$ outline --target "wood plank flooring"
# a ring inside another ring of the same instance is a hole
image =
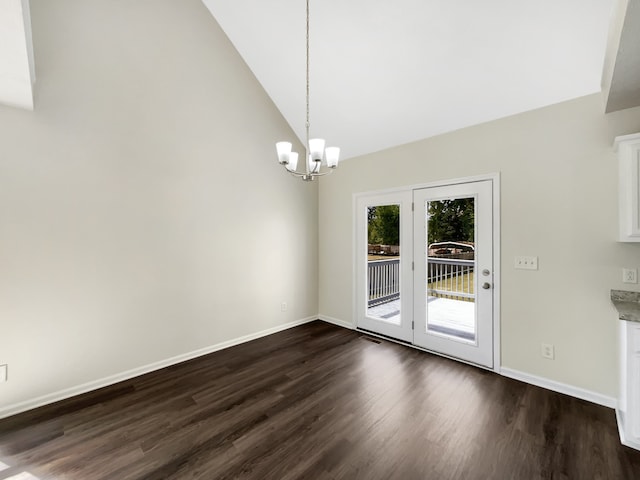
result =
[[[508,479],[605,479],[609,480],[640,479],[640,453],[620,445],[613,410],[499,376],[493,373],[317,321],[93,392],[0,421],[0,479],[76,480],[125,479],[397,479],[401,480]]]

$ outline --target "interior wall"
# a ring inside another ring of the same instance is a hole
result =
[[[344,162],[337,173],[320,184],[320,313],[326,317],[353,325],[353,194],[497,172],[501,173],[501,254],[502,270],[501,299],[501,366],[617,398],[617,316],[609,300],[610,289],[640,290],[639,285],[622,284],[622,267],[640,268],[640,244],[617,243],[617,160],[612,148],[614,136],[640,132],[640,107],[604,116],[600,94],[582,98],[416,142]],[[514,270],[514,258],[518,255],[539,256],[539,271]],[[541,343],[555,344],[555,360],[541,357]]]
[[[121,2],[105,0],[30,0],[38,81],[34,113],[0,106],[0,363],[9,365],[9,382],[0,383],[0,412],[10,406],[223,342],[314,316],[318,310],[317,241],[318,237],[317,188],[286,175],[276,161],[275,141],[296,137],[200,0],[141,0]],[[282,313],[281,301],[289,305]]]

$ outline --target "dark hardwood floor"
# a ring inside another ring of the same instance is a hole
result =
[[[153,479],[439,479],[495,479],[499,480],[558,479],[640,479],[640,453],[620,445],[613,410],[502,377],[492,373],[318,321],[149,374],[97,391],[0,421],[0,480],[26,472],[32,475],[18,478],[46,480]]]

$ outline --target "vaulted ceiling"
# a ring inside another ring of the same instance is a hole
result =
[[[0,103],[21,108],[33,109],[33,92],[32,88],[35,78],[31,33],[31,26],[28,0],[0,0]]]
[[[640,105],[640,0],[494,0],[453,2],[449,0],[311,0],[311,133],[341,147],[343,158],[353,157],[472,125],[594,93],[604,88],[603,112]],[[205,0],[203,1],[300,139],[304,139],[305,93],[305,0]],[[32,85],[34,80],[28,0],[0,0],[0,103],[33,109]]]

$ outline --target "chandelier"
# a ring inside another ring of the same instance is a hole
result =
[[[279,163],[285,167],[287,171],[305,181],[311,181],[316,177],[323,176],[331,173],[337,168],[340,149],[337,147],[325,147],[325,140],[317,138],[309,138],[310,125],[309,104],[310,106],[309,55],[309,0],[306,3],[306,121],[305,125],[306,129],[306,158],[304,170],[298,171],[298,153],[292,150],[292,143],[284,141],[276,143],[276,147]],[[321,170],[324,157],[324,163],[328,169]]]

